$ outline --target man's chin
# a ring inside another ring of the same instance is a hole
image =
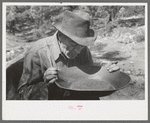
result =
[[[76,57],[66,57],[69,59],[74,59]]]
[[[77,55],[77,53],[75,52],[68,52],[64,54],[66,55],[65,56],[69,59],[74,59]]]
[[[69,55],[65,56],[69,59],[73,59],[78,55],[72,56],[67,56]]]

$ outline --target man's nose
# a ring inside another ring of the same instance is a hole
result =
[[[70,48],[69,46],[67,50],[70,51],[74,50],[74,47],[70,46]]]
[[[80,53],[82,48],[78,47],[79,48],[74,48],[74,50],[78,55]]]

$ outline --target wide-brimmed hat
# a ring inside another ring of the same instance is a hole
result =
[[[96,31],[92,28],[90,28],[90,18],[89,14],[83,11],[77,10],[73,12],[66,10],[63,17],[62,22],[57,23],[53,24],[54,27],[61,32],[71,39],[79,44],[83,45],[87,45],[86,46],[90,44],[96,40],[97,36],[97,35]]]

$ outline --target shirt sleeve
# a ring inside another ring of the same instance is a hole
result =
[[[81,56],[80,57],[82,60],[82,64],[85,65],[93,65],[93,61],[91,53],[89,49],[87,48],[89,47],[85,47],[81,52]]]
[[[28,84],[32,84],[37,83],[43,80],[40,64],[40,61],[37,55],[38,54],[33,53],[30,53],[26,54],[26,55],[24,59],[23,72],[19,83],[18,90],[24,85]]]

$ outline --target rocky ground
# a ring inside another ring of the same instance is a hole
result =
[[[130,83],[127,87],[116,92],[108,96],[102,97],[99,99],[104,100],[144,100],[145,98],[145,26],[140,27],[128,28],[124,27],[116,28],[110,33],[106,35],[101,35],[101,30],[99,30],[99,35],[96,41],[95,42],[95,47],[94,45],[89,47],[93,57],[94,63],[94,64],[99,65],[100,65],[101,61],[118,61],[118,64],[123,72],[127,73],[131,78],[131,82]],[[6,47],[7,51],[6,57],[8,62],[15,58],[22,53],[29,47],[30,43],[18,43],[16,42],[21,42],[19,39],[14,36],[7,35]]]
[[[101,97],[101,100],[141,100],[145,99],[145,41],[144,37],[145,33],[144,34],[145,27],[143,26],[144,27],[130,28],[120,28],[113,30],[112,34],[108,36],[102,37],[104,36],[99,36],[95,43],[96,47],[90,47],[94,62],[98,65],[102,61],[118,61],[118,64],[123,72],[127,73],[131,78],[131,81],[127,87],[112,94],[112,95],[104,97]]]

